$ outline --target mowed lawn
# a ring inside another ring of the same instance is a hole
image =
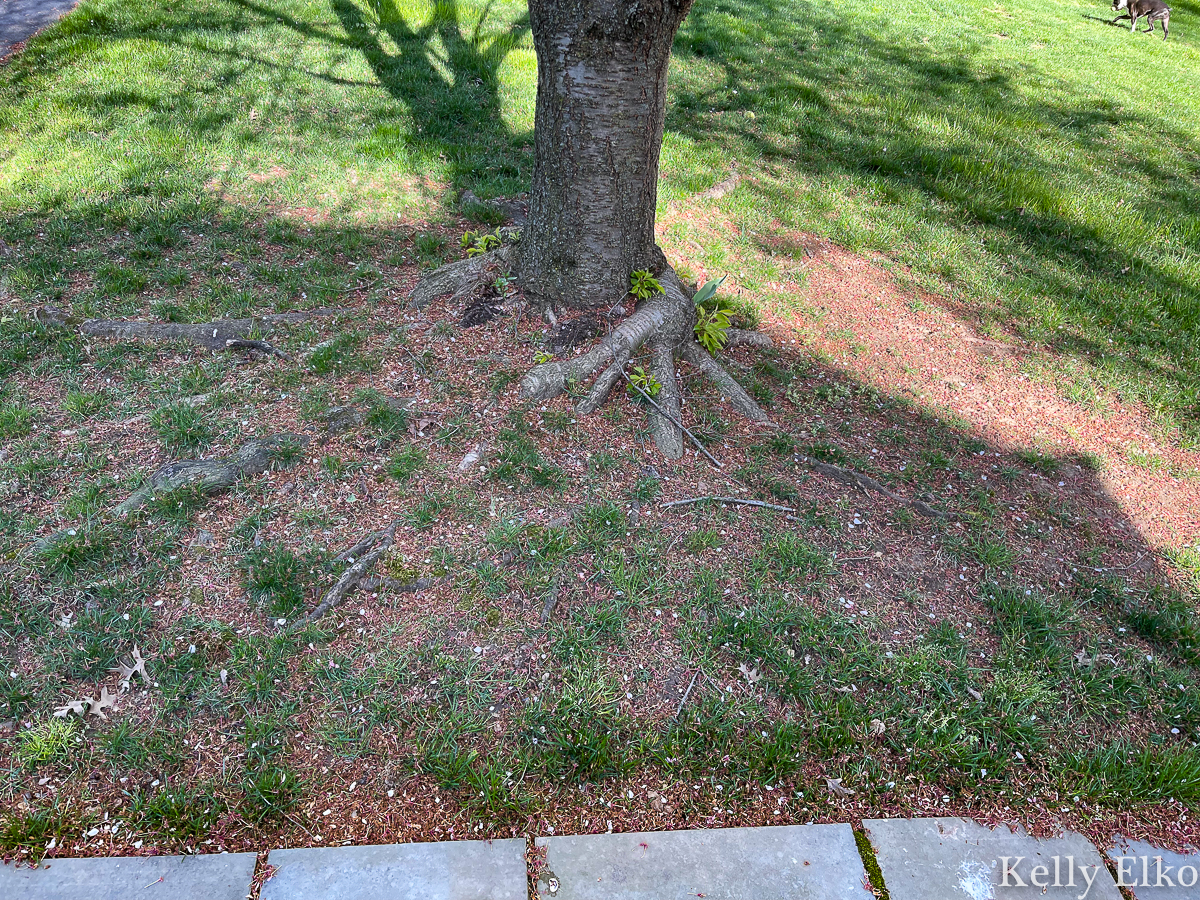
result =
[[[774,436],[749,432],[689,377],[687,421],[728,467],[721,475],[695,455],[674,469],[648,449],[643,411],[626,397],[577,424],[567,403],[521,405],[514,385],[541,351],[539,322],[503,320],[467,330],[444,304],[418,317],[402,305],[416,271],[453,258],[467,219],[497,224],[458,195],[511,196],[529,187],[536,69],[524,6],[513,1],[423,3],[89,0],[0,69],[0,854],[24,855],[324,843],[703,825],[848,820],[879,813],[982,814],[1112,833],[1129,811],[1149,835],[1189,835],[1200,798],[1200,550],[1192,533],[1152,547],[1097,484],[1104,462],[991,444],[967,423],[851,378],[811,347],[729,355],[739,375],[784,428]],[[805,242],[813,235],[875,260],[993,337],[1039,349],[1028,376],[1103,414],[1106,397],[1140,411],[1159,445],[1195,451],[1200,429],[1200,5],[1175,0],[1170,41],[1111,26],[1104,3],[698,2],[677,38],[660,194],[663,241],[683,271],[733,275],[745,302],[766,318],[805,308]],[[187,345],[100,341],[29,319],[44,304],[81,317],[140,317],[182,322],[319,307],[350,310],[271,336],[293,359],[252,361]],[[106,512],[165,460],[231,453],[247,435],[294,430],[314,440],[221,498],[164,495],[120,522]],[[294,628],[345,566],[334,555],[390,520],[402,523],[385,573],[443,579],[421,594],[353,595],[335,616]],[[803,457],[859,468],[901,493],[952,511],[959,523],[930,519],[811,475]],[[796,518],[706,503],[664,510],[656,502],[733,489],[796,509]],[[120,693],[107,719],[53,716],[53,709],[105,687]],[[109,671],[139,647],[151,674],[122,692]],[[457,464],[477,441],[496,452],[487,469],[463,474]],[[346,403],[363,411],[356,431],[334,435],[326,423]],[[692,201],[733,169],[740,185],[705,208]],[[70,527],[62,542],[31,550],[37,536]],[[1159,475],[1195,486],[1194,468]]]

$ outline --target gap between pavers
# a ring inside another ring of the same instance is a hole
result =
[[[1200,851],[1184,854],[1168,851],[1145,842],[1122,839],[1106,852],[1117,870],[1118,884],[1127,887],[1137,900],[1200,900]]]
[[[1056,838],[1040,839],[1001,826],[993,830],[969,820],[954,818],[864,820],[863,826],[872,846],[891,900],[1123,900],[1097,849],[1082,835],[1069,831]]]
[[[238,853],[185,856],[108,857],[47,859],[35,869],[0,864],[0,897],[4,900],[144,900],[245,900],[250,890],[256,863],[256,853]]]
[[[665,900],[669,898],[703,897],[707,900],[873,900],[850,824],[841,824],[590,835],[536,838],[535,845],[546,850],[545,869],[540,873],[537,888],[541,900]]]
[[[515,838],[491,841],[464,841],[270,850],[267,863],[276,870],[262,887],[260,900],[528,900],[525,838]]]

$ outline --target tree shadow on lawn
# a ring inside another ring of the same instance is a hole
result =
[[[818,33],[775,0],[726,1],[697,7],[682,29],[674,50],[680,59],[697,59],[723,73],[717,84],[698,90],[675,78],[666,128],[705,147],[725,146],[733,159],[747,153],[760,159],[767,178],[752,179],[749,187],[776,211],[803,203],[838,242],[881,249],[952,283],[965,281],[971,316],[1122,371],[1129,391],[1153,379],[1146,403],[1165,409],[1194,440],[1200,429],[1200,255],[1200,198],[1188,160],[1200,158],[1194,137],[1107,99],[1078,96],[1078,86],[1059,81],[1029,64],[988,64],[961,51],[952,59],[918,43],[889,43],[844,24],[824,22]],[[803,194],[809,177],[845,183],[850,193],[874,193],[873,221],[837,223],[839,211]],[[766,46],[796,50],[768,55],[730,35],[726,19],[732,12],[748,18],[770,35]],[[922,243],[910,244],[908,233],[943,232],[933,243],[939,258],[932,265]],[[1029,100],[1026,81],[1035,82],[1046,100]],[[754,120],[732,114],[754,111]]]
[[[419,146],[427,145],[451,158],[451,174],[456,185],[474,174],[476,162],[466,149],[481,139],[511,147],[513,139],[505,124],[500,101],[499,69],[508,54],[529,30],[528,13],[499,34],[484,39],[481,33],[487,9],[469,38],[463,37],[458,3],[437,2],[427,24],[412,28],[393,0],[369,0],[375,23],[368,22],[362,8],[351,0],[333,0],[332,6],[354,45],[361,49],[373,71],[392,96],[406,107],[413,125],[404,139]],[[394,54],[385,49],[376,31],[383,31],[398,48]],[[503,174],[516,177],[520,171],[510,160]],[[446,57],[438,56],[434,43],[439,43]]]
[[[471,25],[463,6],[453,0],[433,4],[428,22],[411,26],[393,0],[369,0],[364,7],[349,0],[333,0],[331,7],[345,32],[251,0],[230,0],[198,18],[167,7],[146,22],[133,21],[123,9],[111,14],[86,8],[37,38],[37,44],[10,62],[6,78],[14,104],[37,92],[44,74],[102,50],[118,54],[137,43],[184,49],[191,55],[180,78],[99,90],[92,83],[62,92],[60,103],[124,125],[140,117],[148,127],[259,151],[271,145],[270,127],[285,119],[292,134],[338,146],[357,134],[357,148],[376,158],[392,157],[399,146],[412,151],[412,159],[445,162],[454,187],[528,179],[532,161],[523,152],[532,135],[512,133],[506,125],[500,98],[499,68],[528,31],[528,14],[497,27],[490,4],[482,9],[467,37],[460,30]],[[335,74],[344,58],[362,54],[379,84]],[[266,46],[245,35],[263,29],[284,29],[302,39]],[[330,87],[326,107],[310,103],[312,80]],[[313,55],[306,42],[321,44],[328,51],[323,72],[308,61]],[[381,86],[401,105],[385,107],[371,101],[369,92]],[[368,121],[348,121],[338,108],[345,104]],[[245,112],[255,108],[256,121],[247,121]],[[384,38],[395,46],[394,52],[384,48]]]
[[[997,789],[1023,753],[1036,780],[1114,804],[1200,798],[1200,761],[1191,743],[1200,727],[1195,601],[1154,583],[1167,580],[1155,553],[1084,460],[1057,460],[996,445],[930,409],[883,393],[831,364],[780,352],[776,374],[755,356],[744,356],[742,375],[800,443],[752,447],[743,479],[766,500],[814,503],[819,521],[802,532],[835,567],[837,593],[780,600],[797,579],[780,575],[761,596],[716,594],[679,610],[697,642],[683,657],[718,680],[758,659],[770,685],[812,685],[789,699],[787,710],[814,727],[798,740],[793,722],[765,721],[774,736],[803,741],[800,766],[816,758],[826,773],[861,789],[845,808],[887,808],[886,775],[910,773],[953,789],[957,798]],[[298,304],[356,303],[379,326],[380,297],[355,300],[357,264],[366,261],[391,278],[409,278],[416,255],[409,224],[395,229],[317,220],[309,225],[197,192],[188,175],[169,174],[152,159],[138,164],[111,195],[64,198],[30,213],[6,214],[5,235],[16,254],[0,261],[19,314],[48,299],[87,302],[97,314],[150,314],[160,292],[183,303],[196,291],[210,292],[196,311],[208,316]],[[1007,124],[1022,119],[1009,80],[864,41],[912,109],[881,123],[829,96],[824,81],[848,76],[806,56],[790,70],[768,70],[766,61],[727,62],[726,88],[773,82],[760,98],[799,103],[819,119],[800,126],[800,141],[768,138],[756,129],[711,128],[687,117],[724,99],[677,89],[670,127],[699,141],[745,142],[769,161],[785,160],[815,172],[867,174],[898,194],[912,189],[949,208],[927,212],[964,227],[982,222],[1003,233],[1039,291],[1080,289],[1053,265],[1109,267],[1114,240],[1057,209],[1053,183],[1072,174],[1069,163],[1023,145]],[[455,177],[466,181],[480,173],[475,132],[512,149],[496,100],[499,49],[460,37],[454,7],[441,7],[431,23],[416,29],[380,5],[380,26],[400,49],[389,51],[361,9],[336,0],[349,39],[284,19],[296,32],[365,54],[382,83],[422,129],[407,133],[389,118],[396,139],[453,157]],[[102,372],[87,368],[103,345],[47,332],[15,317],[4,325],[5,377],[26,384],[40,414],[49,381],[112,377],[106,391],[136,390],[115,365]],[[993,109],[1007,165],[996,172],[970,170],[971,147],[923,140],[919,109],[949,117],[965,101]],[[780,769],[765,767],[757,730],[729,715],[716,739],[685,719],[667,734],[701,769],[727,753],[750,777],[778,779]],[[904,514],[904,508],[794,466],[792,452],[860,468],[903,494],[954,507],[969,518],[962,529]],[[1115,109],[1081,105],[1038,113],[1100,155],[1119,117]],[[906,636],[863,636],[837,595],[864,606],[878,600]],[[700,528],[744,529],[742,514],[705,507],[668,522],[682,538]],[[720,556],[716,563],[747,585],[778,577],[770,552],[747,559]],[[840,629],[809,634],[820,677],[802,671],[790,619]],[[1178,216],[1188,198],[1176,172],[1161,170],[1173,186],[1152,198]],[[862,752],[875,717],[890,720],[878,755]],[[197,104],[151,109],[186,130]],[[1105,324],[1125,351],[1146,335],[1117,322]],[[2,465],[27,491],[39,490],[37,475],[10,473],[25,457],[16,452]],[[799,778],[791,743],[775,759],[785,778]],[[796,528],[766,517],[761,534],[793,538]],[[989,633],[974,643],[958,636],[967,622],[987,623]],[[1166,292],[1176,277],[1150,260],[1147,271]],[[446,45],[450,78],[429,54],[434,38]],[[719,711],[711,685],[701,681],[694,702]],[[133,88],[110,97],[114,109],[146,100]],[[757,605],[752,632],[733,606],[744,599]],[[335,132],[332,117],[311,119],[313,140]],[[171,284],[176,268],[190,268],[205,284]],[[695,423],[720,441],[721,412]],[[78,428],[58,411],[46,410],[47,425]],[[201,133],[220,132],[227,120],[196,120]],[[88,479],[82,463],[62,460],[71,478]],[[846,528],[856,509],[876,528]],[[719,401],[698,391],[688,413]],[[60,672],[43,687],[47,698],[63,690]],[[764,202],[781,202],[780,191],[758,184]],[[451,469],[459,460],[441,448],[435,463]],[[1027,186],[1021,181],[1023,153],[1035,169]],[[975,187],[980,176],[995,198],[983,203]],[[204,360],[202,351],[170,349],[182,359]],[[387,261],[397,247],[409,254],[403,266]],[[1009,212],[1026,201],[1029,215],[1009,221]],[[996,650],[988,664],[978,659],[980,643]],[[277,12],[243,3],[261,20]],[[398,355],[390,367],[405,371],[413,361]],[[790,20],[780,10],[771,27],[786,29]],[[506,339],[505,322],[496,323],[496,344]],[[781,398],[791,386],[799,406]],[[90,255],[72,251],[90,241]]]

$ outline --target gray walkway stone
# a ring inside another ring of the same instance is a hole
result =
[[[526,843],[521,838],[495,841],[461,841],[391,845],[272,850],[267,861],[278,870],[263,886],[260,900],[527,900]]]
[[[1137,900],[1200,900],[1200,852],[1182,854],[1164,850],[1144,842],[1127,840],[1118,841],[1117,845],[1106,852],[1117,867],[1119,884],[1129,887]]]
[[[872,900],[850,825],[767,827],[537,838],[535,845],[546,848],[546,869],[539,878],[538,893],[543,900],[686,900],[702,896],[706,900]]]
[[[1120,894],[1097,849],[1081,835],[1070,831],[1055,839],[1037,839],[1001,827],[994,830],[959,818],[865,820],[863,825],[875,851],[891,900],[1121,900]]]
[[[255,868],[256,853],[217,855],[48,859],[37,869],[0,865],[0,898],[16,900],[98,900],[242,900],[248,895]]]

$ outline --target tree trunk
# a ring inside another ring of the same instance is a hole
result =
[[[611,306],[628,292],[630,272],[639,269],[660,270],[666,263],[655,243],[654,227],[659,158],[664,123],[668,66],[673,38],[693,0],[529,0],[530,21],[538,63],[538,87],[535,120],[535,158],[529,217],[521,236],[519,269],[522,287],[531,298],[579,308]]]
[[[515,248],[502,247],[476,258],[447,265],[424,279],[411,294],[414,306],[451,293],[456,300],[510,267],[515,268],[524,296],[535,304],[610,310],[629,294],[631,272],[644,268],[656,274],[662,289],[616,320],[590,351],[537,364],[522,381],[523,397],[546,401],[596,376],[576,410],[581,416],[598,410],[615,387],[629,380],[626,367],[643,346],[648,347],[658,400],[650,400],[655,441],[667,459],[682,457],[684,434],[703,451],[702,445],[682,422],[682,396],[673,363],[680,358],[713,382],[738,412],[757,423],[774,427],[755,401],[694,339],[695,304],[656,244],[654,231],[660,151],[665,117],[667,73],[674,36],[693,0],[529,0],[530,22],[538,63],[534,170],[528,217]]]

